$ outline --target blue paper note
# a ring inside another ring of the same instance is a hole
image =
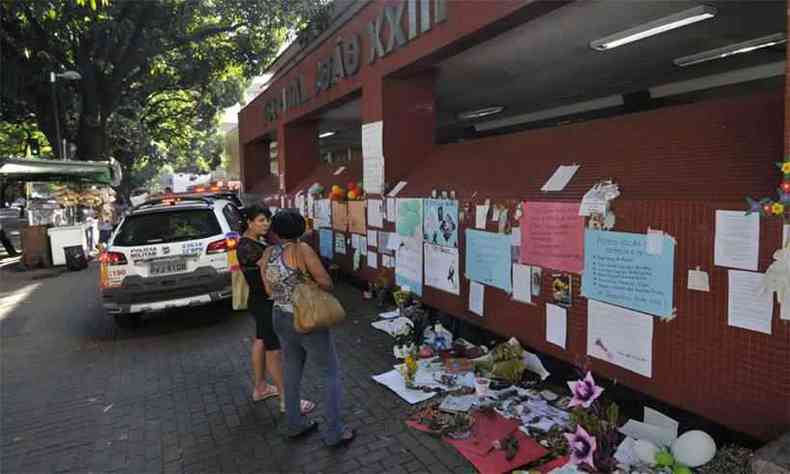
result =
[[[456,248],[458,245],[458,201],[452,200],[424,199],[423,225],[424,241],[430,243],[441,246]]]
[[[319,232],[319,240],[320,256],[324,258],[331,259],[333,258],[334,244],[333,237],[334,239],[334,232],[330,229],[320,229]]]
[[[587,230],[585,234],[584,271],[582,278],[582,293],[585,297],[663,317],[671,317],[673,310],[673,284],[675,243],[669,236],[662,236],[662,250],[659,256],[647,254],[647,235],[640,234]]]
[[[487,285],[496,287],[510,293],[512,289],[511,270],[511,236],[506,234],[500,234],[468,229],[466,229],[466,274],[469,279]]]

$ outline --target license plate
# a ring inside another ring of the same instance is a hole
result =
[[[183,260],[176,261],[152,262],[150,265],[150,275],[159,275],[182,272],[187,270],[187,262]]]

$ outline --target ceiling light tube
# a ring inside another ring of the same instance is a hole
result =
[[[705,5],[701,5],[672,15],[667,16],[591,42],[590,48],[600,51],[605,51],[630,43],[705,20],[712,18],[716,15],[717,11],[715,8]]]
[[[458,114],[458,119],[463,120],[468,120],[481,118],[501,113],[505,108],[502,106],[492,106],[489,107],[473,110],[462,112]]]
[[[778,33],[730,45],[675,59],[674,62],[677,66],[684,67],[713,60],[722,59],[731,56],[745,53],[764,48],[786,43],[787,39],[784,33]]]
[[[321,133],[319,134],[319,138],[321,139],[330,137],[336,134],[336,131],[326,131],[328,132]]]

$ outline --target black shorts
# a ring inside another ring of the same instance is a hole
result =
[[[250,298],[249,309],[256,321],[256,338],[263,340],[266,351],[281,350],[280,342],[278,337],[274,331],[272,317],[273,301],[266,299]]]

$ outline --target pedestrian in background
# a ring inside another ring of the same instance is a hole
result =
[[[242,223],[244,232],[236,250],[240,268],[249,287],[248,309],[254,316],[256,323],[256,337],[253,343],[251,357],[254,379],[253,401],[260,401],[280,395],[280,412],[286,408],[283,400],[283,373],[280,341],[272,326],[272,301],[267,294],[262,279],[260,266],[263,261],[263,255],[267,247],[266,237],[271,225],[271,214],[269,210],[258,206],[252,206],[246,210]],[[310,413],[315,407],[314,403],[304,399],[301,403],[301,412]],[[274,387],[266,382],[266,368],[274,383]]]
[[[280,211],[273,217],[272,230],[280,238],[281,243],[266,250],[262,270],[267,291],[271,294],[274,300],[273,318],[274,328],[282,343],[285,368],[285,394],[287,435],[292,438],[304,435],[318,429],[315,421],[307,421],[299,409],[301,381],[306,360],[310,359],[324,374],[326,391],[324,399],[325,418],[328,425],[324,437],[328,446],[340,446],[351,442],[355,436],[354,431],[345,427],[341,419],[341,399],[342,393],[339,364],[332,329],[322,329],[303,334],[296,331],[294,325],[293,292],[308,273],[322,289],[331,290],[333,286],[332,280],[311,247],[299,240],[305,232],[305,221],[301,215],[292,211]]]

